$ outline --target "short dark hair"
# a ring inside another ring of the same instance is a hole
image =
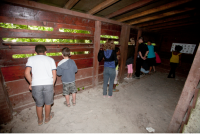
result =
[[[35,51],[38,55],[39,53],[43,53],[48,50],[46,48],[44,45],[36,45],[35,47]]]
[[[182,46],[178,45],[175,46],[175,51],[179,52],[184,48]]]
[[[70,49],[67,47],[66,47],[62,49],[62,52],[63,56],[68,57],[70,56]]]
[[[115,51],[116,53],[120,50],[119,47],[115,47]]]
[[[139,39],[143,40],[143,37],[139,37],[138,41],[139,40],[141,40]]]

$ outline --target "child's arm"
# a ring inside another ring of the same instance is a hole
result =
[[[103,50],[99,50],[98,57],[98,61],[100,62],[103,58],[103,53],[104,51]]]
[[[75,67],[74,66],[75,73],[78,71],[76,63],[74,61],[74,65]]]
[[[26,67],[25,72],[25,77],[28,81],[30,83],[29,88],[31,90],[32,90],[32,86],[31,88],[32,82],[32,78],[30,73],[31,71],[31,67]]]
[[[55,84],[56,78],[56,70],[52,70],[53,80],[53,86]]]

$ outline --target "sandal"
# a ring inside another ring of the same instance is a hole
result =
[[[47,118],[45,118],[45,124],[47,124],[54,116],[54,112],[51,112],[49,117]]]
[[[70,107],[72,105],[68,104],[67,103],[65,100],[64,105],[67,105],[65,106]]]
[[[76,105],[76,101],[75,103],[73,103],[73,99],[71,99],[71,101],[74,107]]]

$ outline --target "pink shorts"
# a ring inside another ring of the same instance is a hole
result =
[[[133,71],[132,64],[128,64],[130,65],[127,65],[128,71],[128,73],[133,73]]]

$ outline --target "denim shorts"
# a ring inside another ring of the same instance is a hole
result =
[[[63,95],[69,95],[71,93],[76,93],[77,91],[77,89],[75,85],[75,82],[71,83],[63,83]]]
[[[49,105],[53,104],[53,101],[54,89],[53,85],[41,85],[37,86],[32,86],[32,95],[35,100],[37,108],[38,107],[42,107],[45,103],[45,105]]]

